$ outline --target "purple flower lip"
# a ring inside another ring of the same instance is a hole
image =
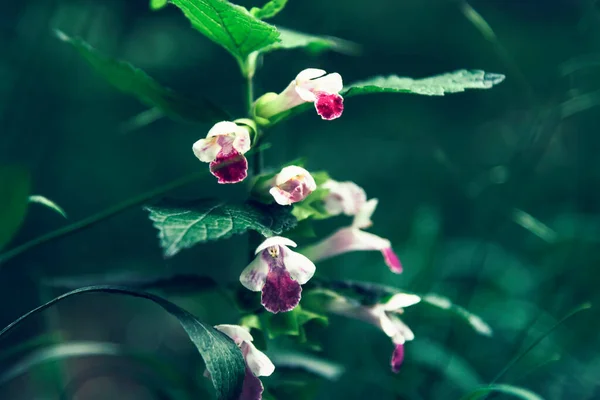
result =
[[[274,313],[291,311],[297,306],[301,298],[302,286],[314,275],[315,267],[313,263],[303,255],[290,250],[287,246],[295,247],[297,245],[292,241],[282,237],[272,237],[265,240],[256,250],[257,257],[243,270],[239,281],[248,289],[256,292],[261,291],[261,303],[267,311]]]

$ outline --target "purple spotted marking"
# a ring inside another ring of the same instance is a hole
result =
[[[248,164],[246,158],[241,154],[234,150],[230,151],[232,152],[226,154],[220,153],[215,160],[210,163],[210,170],[212,174],[218,178],[218,183],[224,184],[242,182],[247,176]],[[224,165],[220,164],[227,163]]]
[[[269,271],[267,275],[265,284],[262,289],[261,304],[269,311],[273,313],[284,312],[290,311],[296,307],[300,301],[302,289],[300,284],[296,281],[292,279],[289,273],[285,268],[284,259],[284,252],[285,250],[283,246],[278,246],[278,251],[275,257],[271,255],[269,249],[265,249],[260,255],[269,264]]]
[[[392,371],[397,374],[399,371],[404,358],[404,348],[403,344],[397,344],[392,355],[391,364]]]
[[[328,120],[332,120],[340,117],[344,109],[343,100],[342,96],[335,94],[321,93],[317,93],[316,96],[315,107],[318,113],[323,119]]]

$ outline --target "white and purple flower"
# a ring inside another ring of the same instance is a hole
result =
[[[330,312],[356,319],[372,324],[382,330],[387,336],[391,338],[395,347],[391,359],[391,368],[393,372],[398,372],[404,359],[404,345],[406,341],[410,341],[414,339],[414,335],[410,328],[397,316],[402,313],[404,308],[416,304],[422,300],[418,295],[399,293],[392,296],[388,301],[372,306],[364,306],[353,300],[337,295],[331,301],[327,302],[326,308]]]
[[[281,205],[290,205],[303,200],[317,188],[315,181],[308,171],[303,168],[296,166],[287,166],[282,169],[273,179],[269,192],[277,203]]]
[[[212,174],[218,178],[218,182],[223,184],[228,183],[237,183],[247,178],[248,163],[243,154],[250,150],[251,141],[248,127],[238,125],[233,122],[223,121],[214,125],[208,133],[205,139],[201,139],[195,142],[193,146],[193,152],[200,161],[210,163],[210,170]]]
[[[397,273],[402,273],[402,265],[396,254],[392,249],[390,241],[368,232],[361,230],[372,225],[371,217],[378,203],[378,199],[371,199],[360,206],[360,209],[354,215],[354,219],[351,226],[340,229],[330,236],[315,244],[309,246],[303,249],[302,253],[315,262],[322,260],[341,254],[352,251],[364,251],[375,250],[381,252],[385,262],[392,272]],[[345,202],[339,202],[341,205]]]
[[[256,257],[243,271],[240,277],[241,284],[251,291],[262,292],[261,303],[268,311],[274,313],[292,311],[298,304],[301,297],[302,285],[309,281],[315,271],[315,265],[306,257],[289,249],[288,246],[296,247],[296,243],[286,238],[275,236],[266,239],[255,251]]]
[[[320,186],[330,191],[324,200],[324,206],[329,215],[336,216],[342,214],[342,213],[348,216],[353,216],[357,214],[367,201],[365,190],[353,182],[350,181],[340,182],[330,179]]]
[[[343,103],[343,98],[339,93],[343,88],[343,84],[342,77],[337,73],[326,74],[326,71],[319,69],[309,68],[300,72],[294,80],[279,94],[270,93],[257,101],[256,108],[256,112],[257,116],[268,119],[275,115],[279,114],[307,102],[313,102],[318,114],[325,120],[332,120],[341,116],[344,108]]]
[[[241,350],[246,364],[246,372],[243,384],[242,392],[238,400],[261,400],[264,389],[262,383],[258,377],[263,376],[270,376],[274,371],[275,367],[268,357],[254,346],[252,342],[253,338],[248,331],[244,327],[236,325],[225,325],[216,325],[215,328],[231,338]]]

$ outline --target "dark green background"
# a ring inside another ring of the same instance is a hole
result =
[[[600,279],[600,142],[596,103],[600,103],[600,7],[594,0],[474,0],[470,3],[494,29],[498,41],[490,41],[460,12],[461,2],[446,0],[293,0],[273,22],[292,29],[341,37],[364,46],[358,58],[326,52],[318,57],[299,51],[268,53],[256,78],[256,92],[279,91],[303,68],[317,67],[342,74],[346,83],[381,74],[423,77],[464,67],[506,74],[506,81],[492,90],[431,97],[402,94],[348,98],[342,119],[324,122],[311,111],[276,127],[268,137],[273,146],[264,155],[271,167],[305,155],[311,170],[326,169],[335,179],[355,181],[380,202],[371,231],[390,239],[406,267],[403,276],[391,275],[377,253],[351,253],[318,265],[318,274],[338,278],[377,281],[403,288],[441,293],[483,317],[495,329],[493,338],[478,337],[463,321],[420,305],[406,311],[405,318],[417,336],[406,348],[406,361],[400,374],[392,375],[388,366],[392,345],[382,332],[357,322],[332,317],[322,356],[346,366],[348,373],[337,382],[323,382],[318,391],[319,399],[455,399],[478,383],[487,383],[520,351],[572,309],[585,301],[597,302]],[[190,94],[201,94],[243,117],[243,81],[234,60],[225,51],[196,32],[174,6],[151,13],[146,0],[33,0],[2,3],[0,10],[0,162],[22,164],[32,172],[34,193],[45,195],[64,207],[73,222],[179,177],[206,168],[191,153],[191,143],[205,135],[210,126],[185,125],[163,119],[136,131],[123,132],[123,123],[145,109],[138,101],[117,92],[88,67],[73,50],[50,34],[54,28],[81,37],[108,54],[130,61],[164,84]],[[40,290],[40,280],[57,276],[135,271],[145,274],[192,272],[210,275],[222,282],[234,282],[247,261],[247,239],[242,237],[195,247],[165,261],[161,255],[153,226],[139,207],[80,233],[37,248],[4,264],[0,270],[1,321],[3,326],[57,292]],[[65,339],[114,341],[165,357],[192,374],[202,373],[201,363],[177,322],[156,307],[140,301],[96,294],[66,302],[0,342],[3,350],[46,329],[59,330]],[[599,321],[597,308],[574,316],[550,335],[500,381],[530,388],[547,399],[600,399]],[[57,399],[60,384],[45,370],[18,378],[0,388],[0,399]],[[77,399],[152,399],[144,386],[111,377],[92,380],[80,390]],[[171,299],[212,323],[236,323],[236,314],[230,303],[218,295],[196,295]],[[47,209],[32,205],[14,246],[67,223]],[[211,176],[177,193],[182,196],[244,197],[244,186],[219,186]],[[555,230],[558,239],[550,244],[515,223],[511,217],[514,207],[526,211]],[[61,373],[64,381],[93,366],[123,367],[125,361],[92,358],[69,362]],[[317,226],[320,235],[348,222],[341,218]],[[579,69],[565,76],[565,63],[575,62]],[[573,102],[581,106],[576,112],[565,112]]]

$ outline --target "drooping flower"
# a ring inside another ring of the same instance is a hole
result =
[[[248,164],[246,159],[243,154],[250,150],[251,143],[249,131],[248,127],[238,125],[233,122],[223,121],[214,125],[208,133],[205,139],[200,139],[193,144],[193,152],[200,161],[210,163],[210,170],[212,174],[218,178],[218,182],[223,184],[228,183],[236,183],[244,180],[247,176]]]
[[[325,120],[332,120],[340,117],[344,109],[342,96],[338,94],[343,88],[343,84],[342,77],[337,73],[326,74],[326,71],[319,69],[309,68],[300,72],[296,77],[280,94],[268,93],[257,101],[255,111],[257,116],[268,119],[273,116],[281,113],[302,104],[306,102],[313,102],[317,113]]]
[[[330,236],[315,244],[303,249],[302,253],[315,262],[322,260],[341,254],[352,251],[361,251],[376,250],[381,252],[386,263],[392,272],[397,273],[402,273],[402,266],[400,261],[396,254],[392,249],[390,241],[368,232],[361,230],[372,225],[371,217],[378,203],[378,199],[371,199],[362,205],[360,209],[354,216],[353,222],[351,226],[342,228]]]
[[[397,316],[403,312],[403,309],[421,301],[420,297],[416,295],[403,293],[394,294],[387,302],[365,307],[356,301],[337,295],[329,300],[325,307],[330,312],[356,319],[372,324],[382,330],[387,336],[391,338],[394,345],[394,349],[391,360],[391,368],[393,372],[398,372],[403,361],[404,357],[404,345],[406,341],[410,341],[414,339],[414,335],[410,328]]]
[[[230,337],[240,348],[246,364],[246,372],[243,384],[242,392],[238,400],[261,400],[264,389],[262,383],[258,377],[263,376],[270,376],[274,371],[275,367],[268,357],[254,346],[252,342],[253,338],[248,331],[244,327],[236,325],[216,325],[215,328]]]
[[[269,311],[273,313],[290,311],[298,305],[301,297],[302,285],[306,283],[313,275],[315,271],[315,265],[306,257],[289,249],[288,246],[296,247],[296,243],[286,238],[277,236],[268,238],[255,250],[256,257],[242,272],[240,278],[241,284],[251,291],[262,291],[261,304]]]
[[[357,214],[367,201],[366,191],[352,181],[339,182],[331,179],[324,183],[321,187],[330,190],[324,201],[324,205],[327,213],[334,216],[342,214],[349,216],[353,216]]]
[[[296,166],[287,166],[282,169],[273,179],[271,188],[269,192],[277,203],[281,205],[289,205],[303,200],[312,192],[317,188],[315,181],[308,171],[303,168]]]

